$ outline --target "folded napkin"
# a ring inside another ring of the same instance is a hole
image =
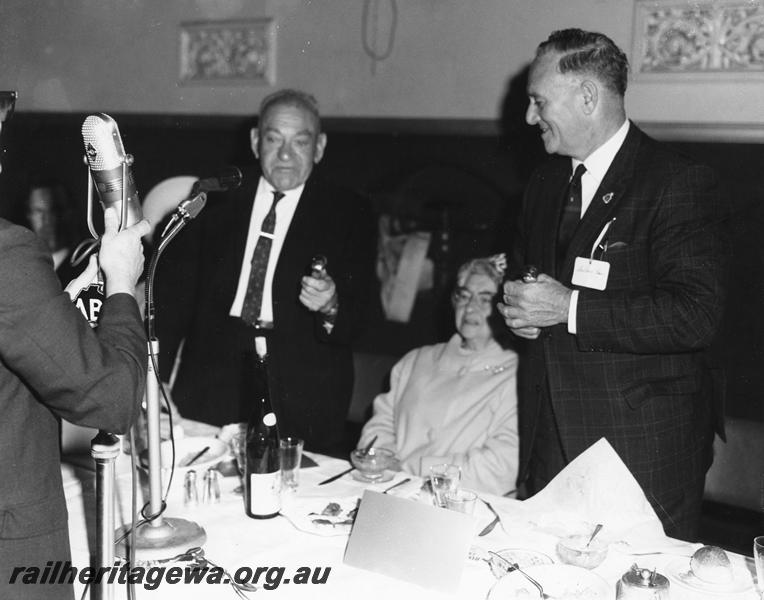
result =
[[[603,437],[571,462],[542,490],[532,497],[521,503],[513,519],[520,518],[533,524],[537,529],[553,535],[561,536],[591,533],[598,522],[604,525],[599,537],[604,541],[619,542],[633,552],[664,548],[675,545],[664,533],[662,525],[636,480],[607,440]]]

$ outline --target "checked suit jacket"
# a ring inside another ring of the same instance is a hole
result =
[[[129,294],[114,294],[106,298],[100,311],[98,328],[94,330],[62,290],[48,250],[33,232],[0,219],[0,389],[0,580],[0,599],[74,598],[71,586],[8,584],[14,566],[45,568],[47,561],[70,560],[66,502],[61,477],[59,420],[120,433],[126,433],[138,412],[146,380],[146,339],[137,303]]]
[[[543,329],[539,338],[530,342],[519,373],[520,396],[521,482],[526,476],[545,385],[548,390],[567,462],[604,436],[627,464],[650,499],[677,487],[689,473],[702,477],[710,463],[713,417],[719,422],[721,411],[712,407],[712,391],[703,353],[713,339],[721,320],[729,248],[726,233],[726,208],[719,196],[713,171],[680,156],[648,137],[633,124],[577,229],[561,266],[555,264],[556,234],[563,202],[562,197],[572,170],[568,157],[554,157],[534,174],[526,191],[521,233],[515,256],[516,264],[532,264],[579,292],[576,335],[569,334],[566,323]],[[608,251],[594,254],[611,264],[605,291],[572,286],[575,257],[587,256],[605,224],[616,218],[607,233]]]
[[[373,268],[375,238],[369,203],[362,197],[323,181],[314,171],[307,181],[280,253],[273,281],[274,328],[268,342],[268,377],[281,434],[302,437],[309,449],[332,453],[342,442],[353,383],[351,340],[364,323]],[[167,382],[181,341],[185,338],[179,370],[172,392],[180,413],[185,417],[217,425],[247,421],[255,405],[257,386],[255,375],[254,330],[228,314],[236,292],[255,194],[260,176],[259,168],[245,171],[241,188],[224,194],[211,195],[206,209],[177,236],[158,265],[156,280],[156,330],[160,345],[160,373]],[[298,302],[302,277],[307,274],[312,257],[318,254],[328,257],[327,271],[335,281],[339,296],[339,311],[331,335],[324,330],[321,317]]]

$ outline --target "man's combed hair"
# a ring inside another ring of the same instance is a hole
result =
[[[270,109],[276,106],[294,106],[302,108],[311,114],[315,119],[318,130],[320,131],[320,121],[319,106],[316,99],[313,95],[299,90],[291,89],[282,89],[267,96],[261,101],[259,112],[259,118],[262,119],[266,112]]]
[[[553,51],[562,54],[559,60],[558,67],[561,73],[569,72],[593,75],[613,91],[623,96],[627,88],[628,66],[628,60],[624,52],[608,37],[601,33],[584,31],[580,29],[566,29],[553,32],[546,41],[540,44],[537,50],[537,56]]]

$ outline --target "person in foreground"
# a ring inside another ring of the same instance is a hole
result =
[[[393,367],[389,391],[374,399],[374,415],[363,428],[358,447],[364,447],[377,436],[374,446],[394,450],[403,470],[426,477],[432,464],[451,463],[461,466],[463,486],[474,490],[502,495],[514,490],[518,464],[516,372],[519,358],[513,350],[502,348],[494,337],[491,321],[504,272],[503,256],[490,259],[475,259],[460,266],[452,299],[455,315],[456,332],[448,342],[419,348],[408,353]]]
[[[720,198],[714,173],[651,139],[626,118],[624,106],[628,64],[625,54],[605,35],[572,29],[554,32],[538,49],[529,73],[527,123],[538,126],[547,152],[556,155],[535,173],[527,188],[515,265],[535,265],[540,272],[536,281],[518,279],[504,283],[504,303],[498,307],[515,335],[530,340],[520,375],[520,478],[534,494],[586,448],[604,436],[635,476],[670,536],[695,540],[706,470],[710,466],[715,415],[703,357],[719,326],[725,293],[723,282],[729,251],[725,228],[727,211]]]
[[[306,449],[336,454],[344,443],[344,426],[353,386],[351,340],[364,322],[373,267],[374,233],[370,207],[365,198],[330,184],[313,171],[327,148],[327,135],[321,131],[317,101],[307,93],[284,89],[265,98],[260,106],[258,127],[251,130],[251,148],[260,165],[244,172],[242,187],[220,198],[210,199],[207,209],[178,236],[157,269],[157,333],[160,343],[160,371],[167,382],[181,342],[185,338],[179,370],[172,392],[181,416],[217,425],[246,421],[253,410],[259,384],[256,377],[254,339],[257,333],[268,336],[268,379],[281,435],[304,438]],[[310,266],[315,255],[327,258],[325,278],[310,276]]]
[[[105,213],[105,228],[98,261],[105,278],[105,298],[97,327],[94,331],[69,297],[96,279],[96,259],[69,287],[69,295],[62,290],[48,249],[32,231],[0,219],[0,352],[0,560],[0,596],[4,599],[73,598],[72,586],[9,584],[13,567],[45,567],[48,561],[67,561],[70,557],[66,507],[60,467],[58,419],[118,433],[127,432],[138,410],[143,393],[147,368],[146,339],[133,290],[144,265],[140,237],[150,230],[145,220],[117,233],[118,217],[112,208]]]

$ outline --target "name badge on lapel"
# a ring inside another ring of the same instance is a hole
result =
[[[595,250],[599,247],[605,235],[616,218],[613,218],[605,224],[600,234],[594,243],[591,250],[590,257],[577,257],[574,264],[574,270],[572,278],[572,284],[580,287],[584,287],[601,291],[606,289],[610,267],[610,263],[603,260],[595,260],[594,257]]]

